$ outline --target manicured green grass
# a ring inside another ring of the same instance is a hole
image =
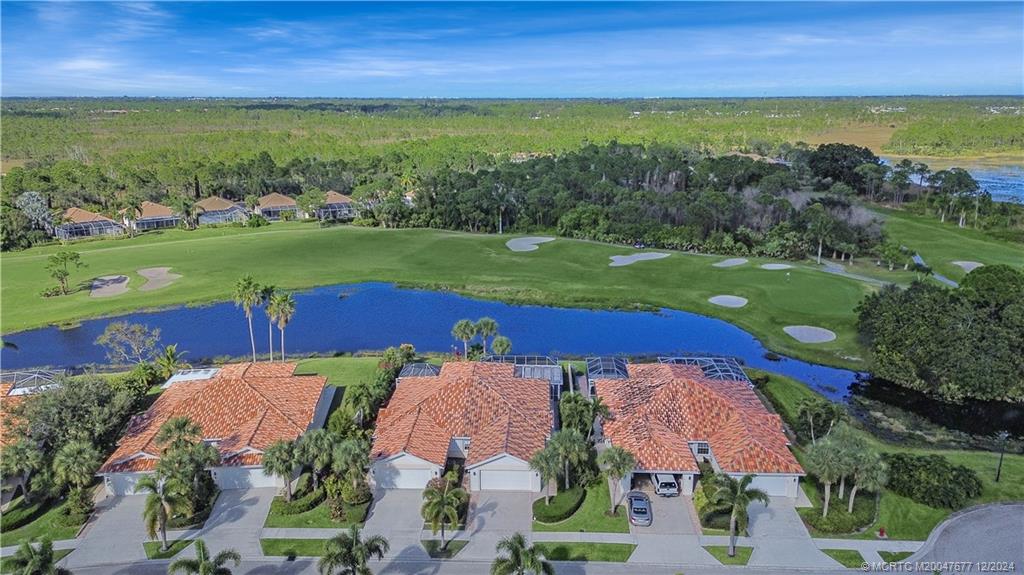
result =
[[[799,266],[786,272],[762,270],[757,265],[768,260],[754,258],[748,265],[725,269],[711,266],[721,258],[675,253],[669,258],[616,268],[608,268],[609,256],[631,252],[632,248],[560,238],[533,252],[512,252],[504,245],[510,236],[492,236],[423,229],[387,230],[346,226],[323,228],[304,223],[285,223],[259,229],[233,228],[187,232],[174,229],[155,236],[89,242],[72,246],[88,267],[73,271],[72,282],[77,285],[100,275],[124,274],[131,278],[128,293],[110,298],[91,298],[85,288],[71,295],[44,299],[37,294],[53,283],[45,271],[46,258],[60,248],[49,246],[4,255],[4,278],[0,293],[6,306],[0,325],[2,333],[161,306],[229,300],[234,282],[245,273],[283,289],[299,289],[328,284],[379,281],[452,290],[474,296],[517,303],[627,309],[663,307],[686,310],[722,318],[754,333],[771,349],[817,362],[863,368],[863,363],[843,358],[864,355],[855,337],[853,308],[873,288],[861,282]],[[781,330],[785,325],[819,325],[838,333],[837,341],[813,345],[799,344]],[[184,277],[157,291],[139,292],[143,280],[135,270],[165,265]],[[740,310],[710,305],[706,298],[723,293],[745,297],[751,302]]]
[[[958,281],[966,275],[965,271],[951,262],[956,261],[974,261],[989,265],[1002,263],[1024,268],[1024,246],[994,238],[978,230],[957,228],[955,216],[952,222],[940,223],[938,219],[896,210],[877,209],[886,218],[885,229],[894,240],[919,253],[926,263],[938,273]]]
[[[436,559],[449,559],[454,557],[468,544],[468,540],[450,540],[446,548],[441,550],[441,540],[425,540],[420,542],[430,557]]]
[[[857,550],[837,549],[823,549],[822,552],[829,556],[844,566],[850,568],[861,568],[865,563],[862,555]]]
[[[341,521],[336,521],[332,519],[328,505],[325,502],[306,512],[292,515],[286,515],[274,512],[273,506],[267,516],[264,527],[272,528],[346,528],[352,525],[357,525],[361,526],[365,519],[369,503],[353,506],[346,505],[345,519]]]
[[[708,551],[717,560],[724,565],[747,565],[753,550],[753,547],[744,547],[736,546],[736,553],[734,557],[728,557],[728,546],[704,546],[704,549]]]
[[[368,383],[372,382],[381,357],[371,356],[364,357],[340,356],[338,357],[308,359],[299,361],[295,374],[312,374],[326,376],[330,384],[342,387],[359,383]]]
[[[36,538],[47,537],[54,541],[74,538],[82,525],[66,526],[62,524],[64,506],[61,501],[47,508],[45,502],[30,503],[31,509],[26,509],[25,512],[38,515],[36,519],[18,528],[2,532],[3,546],[12,546]],[[22,498],[12,504],[8,512],[14,512],[26,504]]]
[[[177,540],[172,542],[166,551],[161,551],[161,541],[148,541],[143,543],[144,548],[148,559],[168,559],[173,557],[192,544],[194,540],[188,539]]]
[[[592,532],[629,533],[629,528],[624,507],[620,504],[617,516],[611,517],[607,515],[610,508],[610,495],[606,481],[600,480],[587,488],[587,496],[580,508],[567,520],[558,523],[546,524],[533,521],[533,531],[550,532]]]
[[[976,471],[982,483],[982,494],[968,502],[968,506],[997,501],[1024,500],[1024,456],[1016,454],[1005,454],[1001,480],[998,484],[994,480],[999,454],[980,451],[929,449],[885,442],[864,430],[858,430],[867,442],[880,451],[887,452],[906,452],[918,454],[937,454],[945,457],[953,463],[966,466]],[[931,507],[883,489],[879,504],[877,520],[862,533],[845,535],[828,535],[832,537],[848,537],[866,539],[874,539],[878,530],[884,526],[890,539],[903,540],[924,540],[933,529],[953,511]],[[797,402],[802,398],[812,396],[816,393],[796,380],[771,372],[769,382],[761,388],[783,417],[795,416]],[[818,500],[817,489],[812,482],[804,480],[800,483],[812,502]],[[747,369],[748,373],[755,374],[758,370]]]
[[[610,543],[562,542],[539,542],[534,545],[547,560],[555,561],[616,562],[626,562],[636,547],[634,544]]]
[[[324,547],[327,539],[281,539],[265,538],[260,540],[262,551],[265,556],[282,556],[287,557],[291,556],[302,557],[319,557],[323,555]]]
[[[4,557],[0,562],[0,574],[5,574],[14,573],[14,567],[11,557]],[[55,563],[59,561],[72,552],[74,549],[64,549],[62,550],[54,550],[53,555]],[[7,545],[5,540],[4,545]]]
[[[879,556],[886,562],[897,562],[902,561],[908,558],[914,554],[913,552],[899,551],[901,552],[883,551],[878,551]]]

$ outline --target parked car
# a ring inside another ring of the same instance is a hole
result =
[[[654,477],[655,491],[658,496],[669,497],[678,496],[680,493],[679,485],[675,478],[675,476],[670,474],[655,474]]]
[[[647,495],[641,492],[634,491],[627,494],[628,515],[630,523],[637,526],[650,526],[653,521],[651,504]]]

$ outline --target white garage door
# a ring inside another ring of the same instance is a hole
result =
[[[773,476],[757,475],[751,483],[751,487],[763,490],[770,496],[781,497],[795,497],[797,493],[796,490],[797,481],[795,476]]]
[[[107,493],[116,496],[131,495],[135,494],[134,488],[139,479],[147,474],[137,473],[115,473],[104,476],[104,481]]]
[[[260,488],[266,488],[283,486],[283,480],[265,473],[262,468],[219,467],[211,469],[214,481],[221,490]]]
[[[422,468],[404,468],[393,466],[389,466],[382,469],[376,469],[374,476],[377,486],[384,488],[399,489],[424,489],[426,485],[433,477],[433,470]]]
[[[481,470],[481,490],[532,491],[532,486],[533,471],[505,470]]]

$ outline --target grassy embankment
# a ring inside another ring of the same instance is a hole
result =
[[[942,455],[953,463],[966,466],[977,472],[983,486],[981,495],[970,501],[968,505],[1010,500],[1024,500],[1024,455],[1007,454],[1004,459],[1000,483],[994,481],[998,454],[981,451],[931,449],[884,442],[866,431],[860,430],[863,437],[875,448],[883,452],[907,452],[921,455],[934,454]],[[880,496],[877,520],[862,533],[845,535],[828,534],[822,536],[873,539],[878,529],[884,526],[891,539],[924,540],[936,525],[948,516],[953,510],[930,507],[886,490]],[[797,416],[797,406],[802,398],[814,398],[818,394],[798,381],[771,372],[770,381],[761,389],[786,421],[794,421]],[[816,486],[806,480],[802,484],[812,502],[817,499]],[[768,373],[759,370],[747,369],[749,374]],[[846,505],[838,500],[836,504]]]
[[[630,248],[563,239],[545,245],[535,252],[515,253],[505,247],[508,236],[487,236],[431,230],[384,230],[349,227],[319,228],[312,224],[290,223],[257,230],[230,228],[187,232],[174,230],[132,239],[95,241],[74,245],[88,267],[74,272],[71,279],[83,285],[96,276],[122,274],[131,277],[128,293],[110,298],[90,298],[86,288],[68,296],[44,299],[37,294],[52,283],[44,268],[47,256],[61,248],[53,245],[4,256],[2,332],[7,333],[34,327],[175,304],[196,304],[229,299],[234,282],[245,273],[284,289],[376,280],[419,286],[451,289],[468,295],[517,303],[627,309],[665,306],[719,317],[753,333],[774,350],[808,360],[863,369],[865,364],[846,358],[862,356],[862,350],[855,340],[853,308],[870,287],[860,282],[810,269],[796,268],[787,273],[757,268],[765,260],[753,259],[747,265],[731,268],[713,268],[716,258],[676,253],[669,258],[617,268],[608,268],[609,256],[634,252]],[[839,337],[832,343],[813,345],[800,344],[781,331],[785,325],[815,324],[833,330]],[[165,265],[184,277],[164,289],[148,292],[137,291],[144,281],[135,270]],[[751,303],[737,311],[708,304],[707,298],[721,293],[747,297]]]

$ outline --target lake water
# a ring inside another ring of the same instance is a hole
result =
[[[285,332],[286,350],[293,358],[308,354],[377,350],[407,342],[424,352],[449,352],[462,345],[450,336],[451,326],[461,318],[493,317],[500,323],[500,332],[512,340],[514,353],[552,355],[669,355],[683,351],[734,356],[750,366],[767,369],[797,378],[834,399],[842,399],[858,377],[856,372],[811,364],[786,357],[774,362],[763,357],[768,350],[754,336],[725,321],[680,311],[640,312],[590,310],[516,305],[472,299],[451,293],[399,288],[382,282],[317,288],[296,294],[296,315]],[[4,341],[16,344],[19,349],[0,351],[3,370],[45,366],[66,367],[106,363],[104,348],[93,343],[111,321],[123,320],[160,328],[163,344],[177,343],[179,349],[189,352],[185,359],[195,363],[219,356],[241,357],[251,353],[245,314],[230,302],[201,307],[181,307],[82,322],[80,326],[66,330],[50,327],[4,335]],[[254,313],[257,352],[267,354],[268,324],[261,309]]]
[[[1012,202],[1024,204],[1024,165],[995,165],[960,163],[954,161],[953,165],[964,168],[975,178],[982,190],[987,191],[992,197],[994,201],[1003,202]],[[882,159],[887,165],[899,160],[897,158],[883,157]],[[936,165],[935,170],[942,169]]]

